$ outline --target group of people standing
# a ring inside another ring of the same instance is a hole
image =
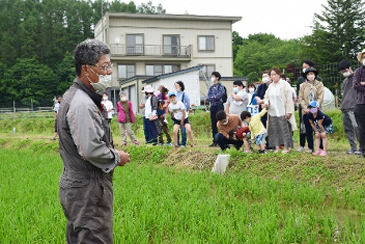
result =
[[[220,82],[221,75],[217,72],[213,72],[211,78],[214,83],[208,91],[207,100],[210,104],[210,112],[213,140],[211,147],[218,146],[224,150],[232,145],[239,149],[243,145],[245,145],[245,152],[251,152],[250,139],[258,145],[260,153],[266,153],[265,149],[271,149],[277,152],[288,153],[293,146],[293,132],[298,129],[294,114],[297,98],[299,102],[298,111],[299,109],[300,146],[296,151],[310,153],[323,156],[327,156],[327,135],[334,132],[332,121],[330,117],[321,111],[324,99],[324,86],[312,61],[306,59],[302,65],[303,69],[302,76],[298,79],[296,92],[282,73],[280,69],[274,67],[268,72],[264,72],[262,76],[262,83],[257,88],[251,83],[246,93],[244,84],[239,80],[233,82],[233,89],[225,103],[224,98],[225,88]],[[365,132],[364,128],[365,118],[365,50],[359,53],[358,60],[362,65],[353,73],[350,61],[344,60],[339,63],[339,70],[345,77],[343,85],[343,96],[341,107],[345,132],[351,147],[347,154],[360,154],[365,155]],[[361,143],[358,150],[356,139]],[[255,105],[255,110],[249,105]],[[307,141],[307,149],[304,148]],[[314,138],[316,143],[314,146]]]

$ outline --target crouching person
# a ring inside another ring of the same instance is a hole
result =
[[[223,151],[229,147],[229,144],[233,144],[236,148],[238,151],[243,144],[243,141],[238,139],[236,136],[231,136],[229,135],[232,130],[236,132],[239,128],[243,127],[242,121],[240,119],[238,115],[232,114],[226,114],[226,112],[222,110],[217,113],[216,117],[218,122],[217,123],[218,132],[215,136],[214,140],[220,147]]]

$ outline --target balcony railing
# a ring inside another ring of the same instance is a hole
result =
[[[132,47],[128,47],[125,45],[111,44],[111,56],[117,57],[134,56],[151,56],[160,57],[183,58],[191,58],[191,45],[187,46],[183,46],[161,45],[143,45]]]

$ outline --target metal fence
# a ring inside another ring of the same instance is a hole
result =
[[[8,119],[38,117],[52,117],[53,115],[54,101],[38,101],[30,100],[28,101],[16,101],[6,102],[0,103],[0,119]]]
[[[342,91],[343,80],[345,79],[341,73],[340,74],[338,63],[329,63],[327,64],[319,65],[315,67],[319,72],[318,76],[321,77],[323,84],[334,94],[336,107],[339,107],[342,99],[343,89]],[[295,85],[298,77],[302,75],[301,69],[297,68],[288,68],[285,73],[285,74],[290,77],[293,85]],[[352,68],[354,72],[359,66],[359,63],[356,61],[352,61]]]

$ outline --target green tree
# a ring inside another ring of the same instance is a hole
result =
[[[322,14],[315,14],[314,19],[314,24],[312,28],[312,34],[301,39],[305,57],[312,59],[317,64],[322,64],[334,62],[338,62],[342,59],[355,59],[358,52],[365,43],[365,21],[364,17],[365,13],[364,4],[364,0],[328,0],[327,6],[322,5],[323,9]]]
[[[240,46],[243,44],[243,40],[244,40],[239,34],[238,32],[234,31],[232,33],[232,41],[233,57],[233,62],[235,59]]]
[[[234,63],[234,75],[241,75],[249,77],[250,81],[256,81],[260,80],[262,72],[268,70],[274,66],[282,69],[286,69],[287,65],[299,65],[299,58],[301,55],[301,51],[298,47],[299,45],[299,41],[294,39],[292,40],[282,40],[271,34],[266,34],[258,33],[260,34],[249,35],[248,38],[243,40],[243,45],[240,46]]]
[[[46,65],[39,63],[37,59],[33,58],[30,59],[26,58],[24,59],[18,59],[15,65],[9,69],[7,71],[5,75],[6,93],[7,93],[5,98],[1,97],[1,100],[5,99],[5,101],[13,100],[20,101],[28,101],[31,99],[35,102],[45,99],[52,99],[56,92],[57,82],[56,77],[52,70]]]
[[[146,3],[148,4],[142,3],[138,6],[138,11],[139,13],[156,14],[165,14],[166,12],[166,11],[161,4],[156,5],[158,6],[153,6],[152,0]]]

